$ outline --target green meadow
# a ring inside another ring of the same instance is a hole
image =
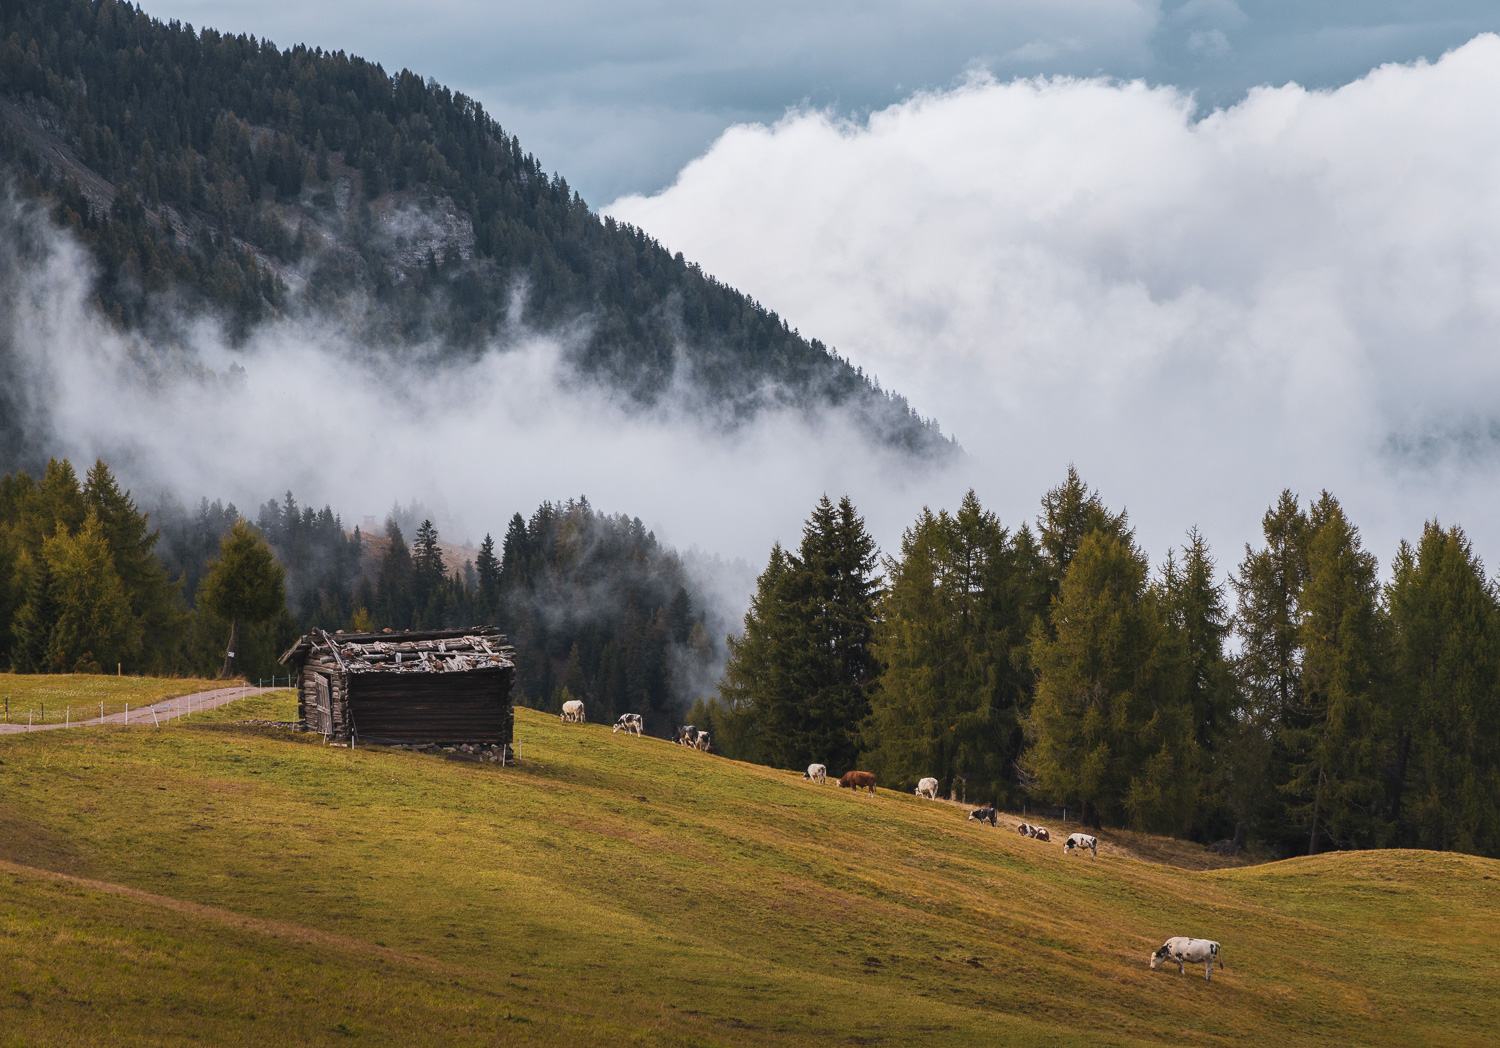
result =
[[[294,717],[290,692],[247,699],[166,727],[100,727],[0,736],[0,1048],[41,1045],[1137,1045],[1494,1045],[1500,1024],[1500,862],[1450,854],[1402,851],[1333,854],[1277,863],[1204,869],[1201,849],[1102,834],[1099,862],[1064,857],[1059,840],[1047,845],[965,819],[962,808],[882,791],[873,799],[770,770],[517,709],[521,764],[507,768],[444,756],[324,746],[319,738],[236,722]],[[1148,953],[1176,933],[1220,939],[1227,967],[1206,984],[1201,968],[1148,970]]]

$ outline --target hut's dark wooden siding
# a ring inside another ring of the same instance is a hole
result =
[[[352,673],[347,676],[347,712],[357,738],[426,742],[468,741],[478,743],[509,743],[513,741],[513,712],[509,697],[514,668],[482,669],[459,673]]]

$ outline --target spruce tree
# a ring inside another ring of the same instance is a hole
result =
[[[760,574],[740,635],[728,635],[726,669],[718,691],[728,710],[746,723],[744,749],[754,751],[768,763],[784,767],[796,765],[797,755],[787,743],[793,731],[793,714],[797,697],[783,653],[793,644],[795,627],[791,613],[792,575],[799,567],[779,543],[774,544],[764,571]]]
[[[412,597],[416,620],[413,625],[424,628],[437,626],[442,616],[441,603],[442,589],[446,576],[446,569],[438,540],[438,533],[430,520],[423,520],[419,526],[411,549],[412,581]]]
[[[491,535],[486,533],[475,561],[475,567],[477,578],[477,601],[481,617],[488,621],[495,621],[499,607],[501,592],[501,561],[495,556],[494,541]]]
[[[1394,677],[1390,717],[1392,744],[1387,775],[1390,819],[1394,824],[1394,841],[1400,845],[1500,856],[1500,604],[1461,528],[1443,528],[1435,521],[1427,523],[1416,551],[1403,542],[1396,558],[1387,600],[1393,629]]]
[[[1336,500],[1325,490],[1308,515],[1307,576],[1299,599],[1302,691],[1300,707],[1279,728],[1289,755],[1289,778],[1280,787],[1291,803],[1287,814],[1306,832],[1309,855],[1328,845],[1341,848],[1368,847],[1378,843],[1381,833],[1382,703],[1386,653],[1386,622],[1379,601],[1375,557],[1363,549],[1357,532]]]
[[[110,470],[101,459],[88,472],[83,491],[84,503],[96,516],[109,547],[113,563],[142,632],[142,660],[146,667],[161,672],[173,666],[181,646],[183,619],[175,604],[181,584],[172,582],[155,551],[160,532],[150,529],[148,515],[139,512],[128,491],[121,491]]]
[[[399,630],[413,628],[416,611],[414,596],[414,570],[411,556],[399,526],[393,517],[387,520],[385,527],[389,542],[378,569],[375,593],[375,613],[382,626]]]
[[[1117,513],[1109,511],[1096,491],[1089,489],[1071,464],[1063,483],[1047,492],[1042,501],[1042,514],[1038,521],[1040,544],[1051,570],[1052,594],[1056,595],[1069,565],[1083,538],[1092,531],[1101,531],[1120,536],[1129,534],[1127,513],[1123,510]]]
[[[1241,764],[1240,739],[1243,733],[1240,695],[1232,665],[1225,653],[1225,642],[1230,626],[1224,591],[1215,579],[1215,565],[1205,538],[1194,528],[1190,530],[1180,563],[1171,554],[1163,569],[1161,584],[1164,611],[1178,642],[1184,664],[1185,698],[1191,710],[1194,734],[1204,764],[1198,815],[1209,822],[1199,826],[1205,836],[1217,837],[1229,834],[1245,815],[1246,791],[1259,785],[1249,781]]]

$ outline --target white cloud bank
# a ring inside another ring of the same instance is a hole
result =
[[[1432,515],[1464,525],[1493,563],[1500,559],[1500,120],[1500,38],[1484,34],[1431,64],[1383,67],[1334,92],[1257,88],[1240,104],[1194,122],[1192,99],[1174,89],[1098,80],[975,80],[954,91],[921,95],[853,124],[816,112],[794,112],[774,126],[735,126],[660,195],[622,198],[606,211],[640,226],[877,374],[958,437],[973,458],[965,479],[1012,524],[1034,515],[1038,497],[1073,461],[1112,505],[1126,505],[1156,557],[1196,522],[1230,566],[1283,485],[1310,496],[1326,486],[1345,502],[1383,562]]]
[[[216,323],[178,318],[187,335],[173,349],[116,331],[93,308],[87,253],[35,211],[0,200],[0,230],[37,245],[34,257],[20,263],[0,241],[0,278],[15,282],[0,295],[0,348],[12,346],[33,417],[26,426],[47,454],[71,457],[81,470],[102,456],[146,504],[164,492],[194,504],[201,495],[233,502],[252,520],[260,503],[291,489],[303,505],[331,505],[351,527],[369,516],[382,523],[392,504],[417,501],[433,513],[445,539],[478,542],[487,530],[499,541],[513,512],[529,515],[540,502],[586,495],[597,510],[640,517],[664,542],[700,552],[692,559],[702,573],[716,573],[714,599],[729,622],[741,614],[749,585],[737,558],[760,570],[773,541],[798,542],[801,523],[822,493],[853,493],[884,532],[896,534],[917,509],[944,489],[935,477],[913,473],[902,456],[870,446],[857,421],[835,411],[814,419],[794,411],[770,412],[732,431],[717,428],[693,387],[671,390],[657,409],[644,410],[577,376],[561,341],[520,330],[461,366],[411,347],[397,357],[361,345],[335,320],[266,323],[242,346],[229,346]]]

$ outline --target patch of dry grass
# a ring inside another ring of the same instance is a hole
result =
[[[0,857],[18,865],[0,869],[0,973],[0,1027],[29,1043],[176,1044],[198,1037],[222,1044],[460,1043],[730,1045],[1214,1044],[1476,1045],[1490,1043],[1500,1012],[1491,992],[1500,937],[1500,862],[1431,853],[1363,853],[1197,872],[1138,858],[1140,843],[1123,840],[1096,863],[967,819],[962,809],[883,791],[874,799],[765,769],[517,709],[523,763],[513,769],[388,750],[327,748],[314,738],[234,722],[290,719],[293,699],[284,693],[247,700],[159,730],[98,728],[0,738]],[[1219,938],[1229,966],[1212,981],[1146,968],[1147,953],[1173,933]],[[107,884],[53,879],[26,866]]]

